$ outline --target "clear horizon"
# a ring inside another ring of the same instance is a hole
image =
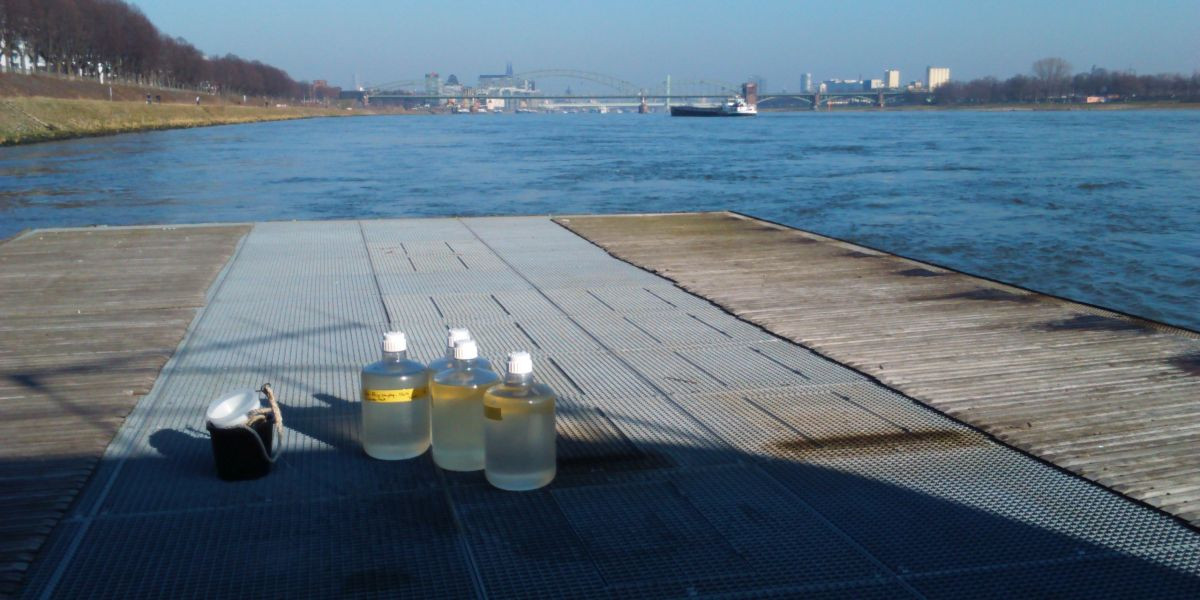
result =
[[[1200,12],[1199,2],[1161,2],[1147,7],[1111,0],[1046,4],[1024,0],[985,6],[933,0],[907,5],[871,0],[848,5],[819,2],[759,2],[752,5],[705,1],[683,3],[619,0],[577,7],[539,0],[514,6],[462,3],[393,3],[365,0],[334,2],[266,0],[252,3],[211,0],[206,3],[180,3],[163,0],[139,0],[135,2],[166,35],[183,37],[209,55],[232,53],[279,67],[298,80],[324,79],[348,88],[355,79],[368,83],[415,79],[432,70],[473,85],[478,74],[501,72],[511,59],[517,72],[553,68],[599,72],[649,86],[666,78],[742,81],[757,74],[773,89],[798,89],[802,73],[812,73],[816,81],[834,78],[879,78],[886,68],[900,68],[903,82],[923,79],[926,66],[946,66],[956,80],[1029,73],[1032,62],[1047,55],[1065,58],[1076,72],[1098,67],[1144,73],[1176,72],[1189,75],[1200,68],[1200,36],[1194,35]]]

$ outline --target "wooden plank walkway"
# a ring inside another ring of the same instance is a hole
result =
[[[0,441],[0,596],[15,592],[46,537],[70,505],[131,408],[149,391],[205,299],[206,291],[249,228],[242,226],[210,227],[93,229],[62,231],[40,231],[0,244]]]
[[[1200,336],[1193,332],[1031,292],[832,239],[730,213],[562,218],[558,222],[625,260],[669,278],[744,319],[854,367],[919,400],[982,429],[1011,444],[1115,490],[1200,526]]]

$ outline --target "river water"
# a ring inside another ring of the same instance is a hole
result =
[[[683,119],[637,114],[396,116],[310,120],[169,131],[0,148],[0,238],[34,227],[231,221],[499,214],[596,213],[730,209],[1055,294],[1200,330],[1200,111],[981,112],[846,112],[761,115],[753,119]]]

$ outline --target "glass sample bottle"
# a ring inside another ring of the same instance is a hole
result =
[[[492,387],[484,394],[485,476],[491,484],[501,489],[519,491],[536,489],[549,484],[556,474],[555,394],[549,386],[533,381],[532,359],[528,352],[514,352],[509,355],[507,372],[502,383]]]
[[[361,441],[364,451],[371,457],[386,460],[396,460],[420,456],[430,445],[430,404],[426,366],[407,358],[407,341],[404,332],[393,331],[385,334],[382,346],[382,359],[363,368],[361,375],[362,400],[361,405]]]
[[[499,375],[479,364],[477,343],[473,340],[463,340],[455,343],[455,358],[452,367],[435,374],[431,386],[433,425],[432,432],[434,461],[440,468],[456,471],[476,471],[484,468],[483,414],[482,397],[486,390],[500,380]]]

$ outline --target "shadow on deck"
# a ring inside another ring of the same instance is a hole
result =
[[[1127,502],[1080,480],[1070,494],[1060,486],[1042,487],[1057,474],[1048,469],[1022,477],[976,471],[995,445],[978,436],[941,431],[785,441],[751,452],[705,444],[635,443],[622,435],[559,436],[560,475],[548,488],[522,494],[489,488],[481,474],[438,472],[428,453],[411,461],[381,462],[363,456],[357,442],[357,404],[329,394],[289,401],[284,395],[288,448],[272,475],[253,482],[227,483],[215,479],[207,436],[197,424],[147,432],[152,452],[127,459],[108,490],[57,529],[25,593],[76,597],[239,596],[567,597],[572,596],[680,597],[769,594],[823,598],[960,597],[1197,597],[1200,593],[1200,535],[1147,508],[1116,515],[1111,509]],[[665,438],[682,434],[649,422],[634,423],[568,399],[560,405],[560,431],[585,422],[642,428]],[[876,476],[850,473],[867,459]]]

